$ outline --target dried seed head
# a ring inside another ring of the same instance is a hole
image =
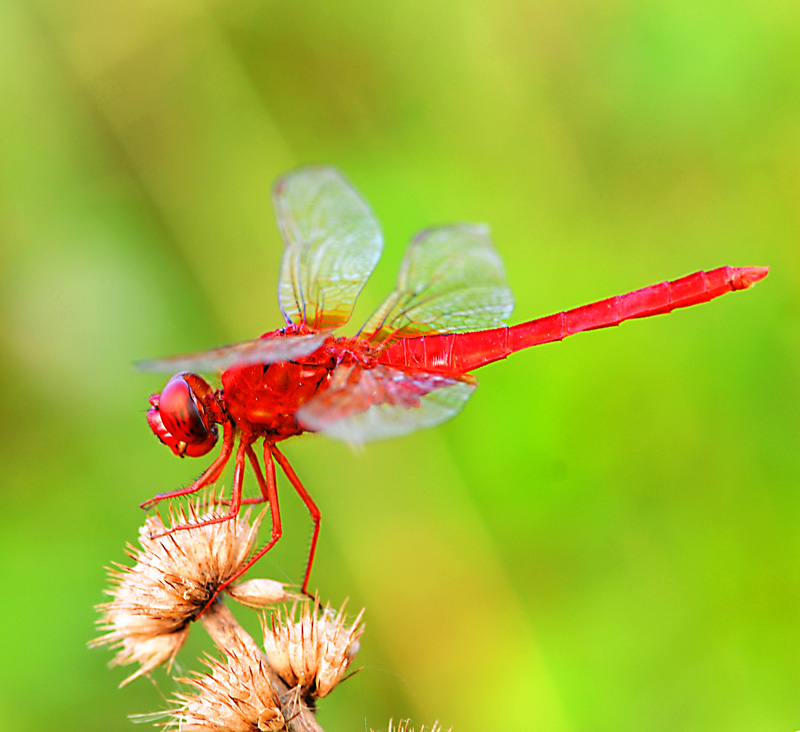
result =
[[[328,605],[320,613],[318,605],[304,605],[299,620],[295,620],[297,604],[282,617],[278,611],[264,621],[264,643],[266,653],[271,665],[282,679],[292,687],[300,687],[303,694],[315,698],[320,698],[328,694],[342,679],[359,647],[358,641],[365,627],[360,622],[364,611],[362,610],[350,626],[346,628],[346,616],[342,608],[337,614]]]
[[[97,606],[102,615],[97,624],[107,633],[91,643],[95,646],[109,644],[120,649],[111,665],[139,663],[141,667],[124,684],[165,662],[171,662],[185,640],[188,632],[188,623],[198,614],[221,585],[243,566],[254,546],[261,515],[251,525],[247,512],[230,520],[160,536],[166,529],[160,516],[149,516],[140,531],[140,550],[129,546],[128,553],[137,563],[132,567],[118,565],[111,570],[112,588],[107,591],[113,601]],[[205,503],[200,501],[189,506],[188,514],[182,507],[178,513],[170,507],[170,528],[197,523],[219,514],[222,507],[215,504],[213,493]]]
[[[199,691],[196,695],[178,694],[168,727],[185,732],[271,732],[284,729],[285,723],[277,697],[269,682],[264,661],[259,651],[242,645],[237,651],[228,650],[226,664],[212,659],[206,660],[211,672],[182,680]]]
[[[299,595],[285,591],[286,585],[273,580],[257,578],[238,584],[227,589],[228,596],[246,606],[254,608],[262,608],[279,603],[302,599]]]

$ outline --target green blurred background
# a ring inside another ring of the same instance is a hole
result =
[[[144,423],[148,395],[162,387],[162,378],[132,371],[132,361],[248,339],[282,324],[274,293],[282,247],[270,205],[270,185],[283,172],[308,161],[338,165],[370,201],[385,230],[385,255],[359,303],[355,321],[365,318],[391,288],[407,240],[422,227],[454,220],[489,222],[517,299],[514,323],[721,264],[773,266],[771,276],[756,288],[697,308],[531,350],[481,371],[481,388],[460,416],[443,427],[355,451],[313,435],[287,443],[284,450],[324,513],[313,583],[327,599],[367,610],[359,673],[322,704],[320,719],[326,731],[384,729],[390,716],[467,730],[582,731],[794,730],[800,727],[800,438],[800,299],[800,10],[791,2],[406,1],[398,4],[280,0],[7,0],[0,4],[0,350],[2,440],[0,729],[131,730],[130,714],[159,710],[174,686],[163,673],[116,690],[127,670],[105,668],[111,652],[87,649],[109,562],[121,561],[142,520],[139,501],[190,482],[209,460],[180,461],[156,441]],[[285,538],[254,574],[299,583],[311,530],[307,513],[284,481]],[[198,627],[178,665],[187,672],[207,645]],[[255,632],[256,615],[240,612]]]

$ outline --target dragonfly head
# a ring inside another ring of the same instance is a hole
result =
[[[151,407],[147,415],[148,423],[154,434],[178,456],[198,457],[207,454],[214,446],[218,438],[217,426],[210,421],[204,402],[206,397],[213,396],[213,391],[210,385],[197,375],[185,372],[173,376],[168,382],[161,393],[150,397]]]

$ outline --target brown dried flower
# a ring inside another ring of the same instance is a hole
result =
[[[303,599],[302,595],[286,592],[286,585],[271,579],[255,578],[232,586],[226,589],[227,594],[242,605],[258,609],[284,602]]]
[[[97,608],[103,613],[98,625],[107,633],[96,640],[91,645],[109,644],[120,649],[111,665],[139,663],[140,667],[124,684],[165,662],[171,662],[186,639],[189,623],[202,610],[222,585],[244,565],[254,546],[263,513],[250,524],[250,511],[229,520],[160,536],[167,529],[159,515],[149,516],[140,531],[140,550],[129,546],[128,553],[136,563],[133,567],[118,565],[111,572],[113,587],[107,592],[113,599]],[[182,508],[177,512],[170,506],[170,527],[196,523],[211,517],[220,509],[212,495],[208,500],[189,504],[188,513]],[[253,604],[268,595],[276,602],[290,597],[286,592],[281,598],[278,583],[269,582],[267,586],[252,586],[241,593]]]
[[[111,665],[136,663],[140,666],[122,685],[164,663],[171,664],[187,637],[191,621],[199,619],[227,660],[206,660],[209,672],[181,680],[192,688],[176,695],[165,727],[180,732],[323,732],[315,718],[316,701],[330,693],[344,678],[358,649],[363,630],[363,609],[351,623],[343,611],[308,603],[277,610],[262,620],[265,655],[237,622],[229,607],[214,599],[222,589],[241,604],[259,608],[297,598],[278,582],[258,578],[227,587],[252,555],[263,513],[250,523],[250,509],[228,520],[204,526],[194,525],[224,513],[226,507],[210,496],[169,512],[169,527],[158,514],[147,518],[139,533],[140,548],[127,547],[135,566],[116,565],[111,571],[111,601],[98,607],[102,614],[98,623],[105,633],[90,645],[112,645],[117,651]],[[389,732],[413,732],[406,721],[394,728],[390,720]],[[177,527],[187,527],[173,533],[166,533]],[[430,732],[442,732],[435,724]]]
[[[180,680],[200,690],[196,695],[176,694],[177,707],[173,710],[168,726],[181,732],[272,732],[285,728],[285,722],[278,699],[270,683],[264,660],[259,650],[241,644],[237,650],[228,649],[226,664],[212,659],[206,660],[211,672],[206,674],[199,674],[193,678]]]
[[[291,687],[300,687],[302,693],[313,698],[323,698],[341,681],[359,647],[358,641],[365,627],[360,622],[364,611],[362,610],[350,626],[346,628],[346,617],[343,607],[337,614],[327,605],[320,613],[319,606],[304,606],[300,618],[296,621],[297,604],[282,617],[277,612],[264,622],[264,644],[266,653],[271,665],[281,678]]]

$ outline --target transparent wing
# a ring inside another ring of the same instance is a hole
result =
[[[340,365],[335,370],[328,389],[304,405],[297,413],[298,422],[305,428],[353,444],[399,436],[420,429],[435,426],[455,415],[463,406],[475,390],[477,383],[473,378],[460,379],[421,372],[409,372],[380,365],[370,369]]]
[[[287,323],[305,324],[316,329],[326,329],[338,327],[349,319],[356,299],[379,259],[382,247],[382,235],[378,224],[366,202],[339,172],[330,167],[308,167],[289,174],[278,181],[274,187],[273,198],[279,226],[285,242],[278,289],[279,302]]]
[[[137,362],[136,368],[143,371],[176,373],[182,371],[196,371],[201,372],[224,370],[234,365],[241,366],[291,360],[311,354],[320,347],[328,336],[325,332],[310,335],[261,338],[221,347],[203,352],[181,355],[160,359]]]
[[[431,333],[472,331],[498,327],[513,311],[513,297],[508,287],[502,263],[491,242],[488,227],[474,224],[458,224],[428,229],[416,236],[409,246],[400,271],[394,292],[362,328],[363,336],[376,344],[388,338]]]

